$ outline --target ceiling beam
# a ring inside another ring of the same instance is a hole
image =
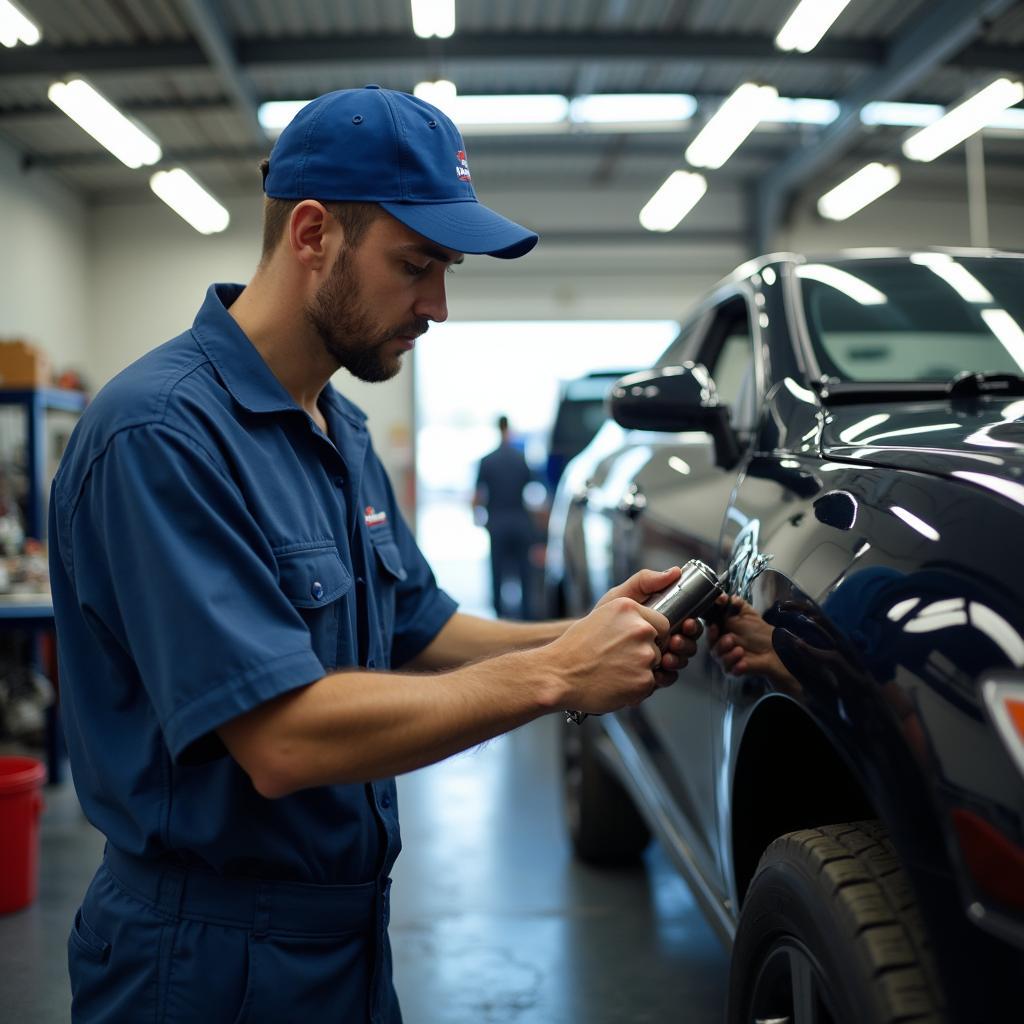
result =
[[[225,25],[218,0],[182,0],[183,9],[194,33],[211,66],[215,69],[242,116],[247,132],[254,143],[264,141],[266,136],[258,121],[256,97],[236,58],[231,38]]]
[[[772,37],[673,33],[459,33],[450,39],[425,41],[408,34],[345,35],[236,39],[233,50],[239,67],[247,71],[260,67],[359,64],[406,60],[435,62],[440,55],[447,62],[462,60],[603,60],[698,60],[704,62],[780,58]],[[44,44],[7,51],[0,66],[0,77],[63,74],[71,70],[113,72],[147,70],[170,72],[206,66],[207,58],[198,42],[163,44],[54,47]],[[808,55],[787,54],[785,60],[808,64],[842,61],[857,64],[878,65],[884,60],[885,44],[874,40],[825,40]]]
[[[868,39],[824,39],[810,54],[779,53],[771,36],[702,34],[680,32],[652,33],[460,33],[447,40],[421,40],[403,33],[238,39],[229,48],[237,69],[248,72],[261,67],[365,65],[389,61],[456,62],[462,60],[538,61],[637,60],[718,63],[732,61],[785,59],[788,64],[807,66],[836,63],[874,67],[885,67],[890,49],[884,41]],[[6,51],[0,64],[0,78],[65,75],[70,72],[132,73],[142,70],[168,74],[207,67],[210,62],[200,42],[186,42],[60,47],[43,44]],[[958,68],[1020,68],[1023,59],[1019,47],[974,44],[949,61]]]
[[[977,0],[969,4],[961,0],[935,0],[889,45],[883,67],[863,76],[850,92],[839,99],[841,113],[838,118],[815,137],[813,143],[797,151],[762,181],[758,188],[756,246],[766,252],[771,246],[788,200],[799,187],[842,155],[862,129],[858,112],[869,101],[898,99],[915,86],[930,72],[964,50],[983,30],[987,24],[1010,8],[1016,0]]]

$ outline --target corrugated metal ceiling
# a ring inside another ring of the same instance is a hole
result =
[[[785,96],[843,97],[879,69],[887,47],[936,10],[935,0],[852,0],[816,53],[804,57],[774,52],[770,41],[793,9],[795,0],[457,0],[458,30],[450,42],[414,40],[408,0],[208,0],[237,56],[240,78],[256,99],[297,98],[372,82],[407,90],[424,78],[449,75],[464,93],[681,91],[712,99],[726,95],[743,79],[770,82]],[[170,153],[191,152],[190,163],[217,187],[250,189],[257,142],[224,77],[205,60],[186,0],[18,0],[44,30],[44,51],[69,50],[85,57],[103,47],[103,60],[86,76],[148,127]],[[54,78],[79,70],[73,55],[64,66],[54,55],[52,67],[9,71],[23,56],[0,54],[0,136],[88,196],[139,186],[140,176],[124,169],[46,101],[46,87]],[[486,168],[489,188],[513,187],[526,174],[546,173],[547,161],[561,161],[563,180],[594,188],[631,187],[639,179],[656,180],[681,162],[680,152],[704,115],[669,147],[664,139],[591,137],[577,150],[567,138],[553,145],[541,135],[506,141],[470,139],[475,168]],[[906,85],[900,98],[949,103],[997,76],[1000,52],[1018,69],[1024,37],[1023,0],[998,17],[976,41],[992,49],[985,61],[934,68]],[[759,132],[730,164],[729,175],[763,176],[801,146],[814,146],[815,130]],[[897,156],[900,131],[879,130],[851,139],[845,153]],[[652,47],[666,38],[680,42],[679,55],[658,45],[657,52],[595,55],[608,37],[625,41],[639,37]],[[986,149],[1006,163],[1024,162],[1024,141],[995,139]],[[521,46],[533,34],[560,39],[559,48],[533,56]],[[341,60],[337,54],[352,37],[362,41]],[[81,153],[81,161],[47,164],[47,160]],[[483,52],[459,49],[465,39],[476,40]],[[331,44],[313,57],[308,47],[326,40]],[[964,0],[966,13],[989,0]],[[752,57],[737,52],[745,44],[754,45]],[[152,52],[154,67],[136,67]]]

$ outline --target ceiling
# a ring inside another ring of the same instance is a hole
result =
[[[900,160],[899,144],[907,129],[863,127],[857,114],[865,102],[887,98],[949,104],[1005,73],[1020,75],[1024,61],[1024,2],[1020,0],[853,0],[811,54],[781,53],[772,42],[796,0],[457,0],[457,31],[449,40],[415,37],[407,0],[18,0],[44,32],[40,45],[0,51],[0,136],[22,153],[27,170],[46,169],[93,203],[145,189],[149,172],[123,166],[46,100],[53,80],[80,73],[157,137],[165,151],[162,166],[184,165],[216,194],[258,190],[257,163],[271,145],[256,123],[256,106],[265,100],[307,98],[326,91],[372,83],[409,91],[421,80],[446,76],[465,94],[687,92],[701,103],[691,123],[672,133],[585,132],[470,137],[468,147],[475,180],[486,191],[539,189],[571,192],[580,210],[586,195],[648,195],[683,162],[682,152],[720,100],[744,79],[775,85],[782,96],[838,99],[843,113],[829,126],[765,127],[755,132],[721,170],[707,172],[710,187],[721,181],[749,196],[742,222],[753,248],[761,248],[800,197],[823,190],[869,159]],[[985,133],[989,189],[1019,192],[1024,160],[1024,137]],[[921,187],[963,177],[963,147],[911,172]],[[570,227],[585,237],[589,220],[582,214]]]

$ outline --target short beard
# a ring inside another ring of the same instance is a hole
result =
[[[399,336],[423,334],[429,325],[424,319],[392,329],[381,329],[362,305],[359,283],[351,263],[349,249],[343,249],[339,254],[329,275],[305,309],[305,317],[318,334],[328,355],[360,380],[371,383],[389,380],[401,369],[401,356],[384,353],[385,346]]]

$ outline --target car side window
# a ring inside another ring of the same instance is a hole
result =
[[[732,426],[742,433],[752,431],[756,422],[758,403],[755,382],[754,346],[747,305],[743,297],[734,297],[719,306],[702,348],[701,358],[715,382],[720,401],[730,406]]]
[[[697,337],[710,319],[706,313],[701,313],[682,326],[679,333],[657,360],[654,368],[661,368],[669,366],[680,365],[688,358],[692,358],[692,347]]]

